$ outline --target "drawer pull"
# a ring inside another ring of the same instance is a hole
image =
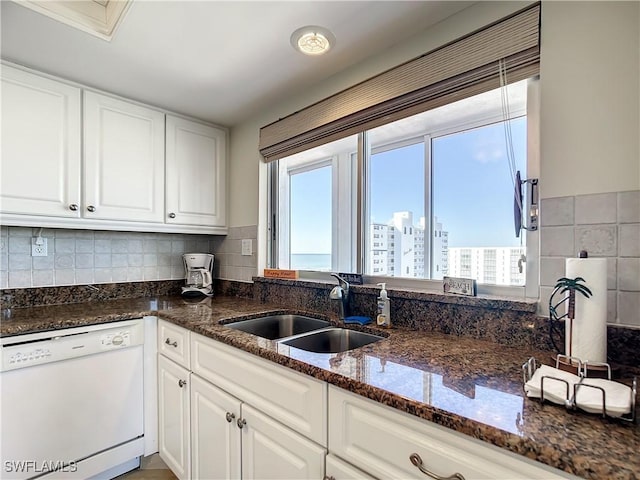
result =
[[[241,418],[238,418],[237,422],[237,426],[241,429],[243,429],[246,424],[247,423],[245,419]]]
[[[452,475],[446,477],[437,475],[434,473],[428,470],[423,466],[423,462],[420,456],[416,453],[412,453],[409,458],[412,464],[418,468],[421,472],[430,477],[436,480],[465,480],[464,476],[459,473],[455,473]]]
[[[178,347],[178,345],[177,341],[171,342],[169,338],[168,337],[165,341],[165,344],[172,346],[176,348]]]
[[[185,380],[180,379],[178,382],[178,384],[180,388],[184,387],[187,383]]]
[[[226,421],[230,423],[232,422],[236,415],[230,412],[226,412]]]

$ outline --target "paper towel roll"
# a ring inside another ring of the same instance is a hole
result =
[[[588,298],[577,291],[575,297],[575,317],[572,323],[574,332],[570,331],[570,321],[566,321],[566,353],[579,358],[583,361],[598,362],[607,362],[607,260],[603,258],[568,258],[565,265],[566,277],[573,279],[577,277],[582,277],[586,286],[591,290],[592,296]],[[572,342],[571,348],[568,347],[570,338]]]

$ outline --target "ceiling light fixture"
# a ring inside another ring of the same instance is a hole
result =
[[[291,36],[291,43],[294,48],[304,54],[314,56],[326,53],[335,43],[335,37],[330,31],[325,28],[317,26],[306,26],[296,30]]]

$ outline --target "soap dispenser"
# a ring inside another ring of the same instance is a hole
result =
[[[391,327],[390,308],[390,301],[387,294],[386,287],[386,283],[379,283],[376,285],[381,286],[380,294],[377,300],[377,325],[389,328]]]

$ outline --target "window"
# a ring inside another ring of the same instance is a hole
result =
[[[277,176],[277,207],[272,207],[277,213],[277,238],[274,267],[302,270],[325,271],[354,271],[354,243],[352,239],[353,225],[352,205],[355,198],[352,169],[355,165],[355,153],[357,149],[357,136],[353,136],[279,160],[275,171]]]
[[[504,120],[501,90],[497,89],[387,124],[351,137],[314,148],[278,161],[278,267],[285,268],[355,272],[380,276],[438,280],[447,275],[474,278],[481,284],[521,286],[525,283],[522,258],[526,251],[523,235],[516,239],[513,223],[514,165],[526,178],[527,120],[526,100],[527,80],[508,85],[510,119]],[[361,213],[357,207],[358,178],[362,187]],[[509,132],[510,143],[505,142],[505,132]],[[356,242],[363,236],[362,249]],[[356,230],[362,224],[361,236]]]

